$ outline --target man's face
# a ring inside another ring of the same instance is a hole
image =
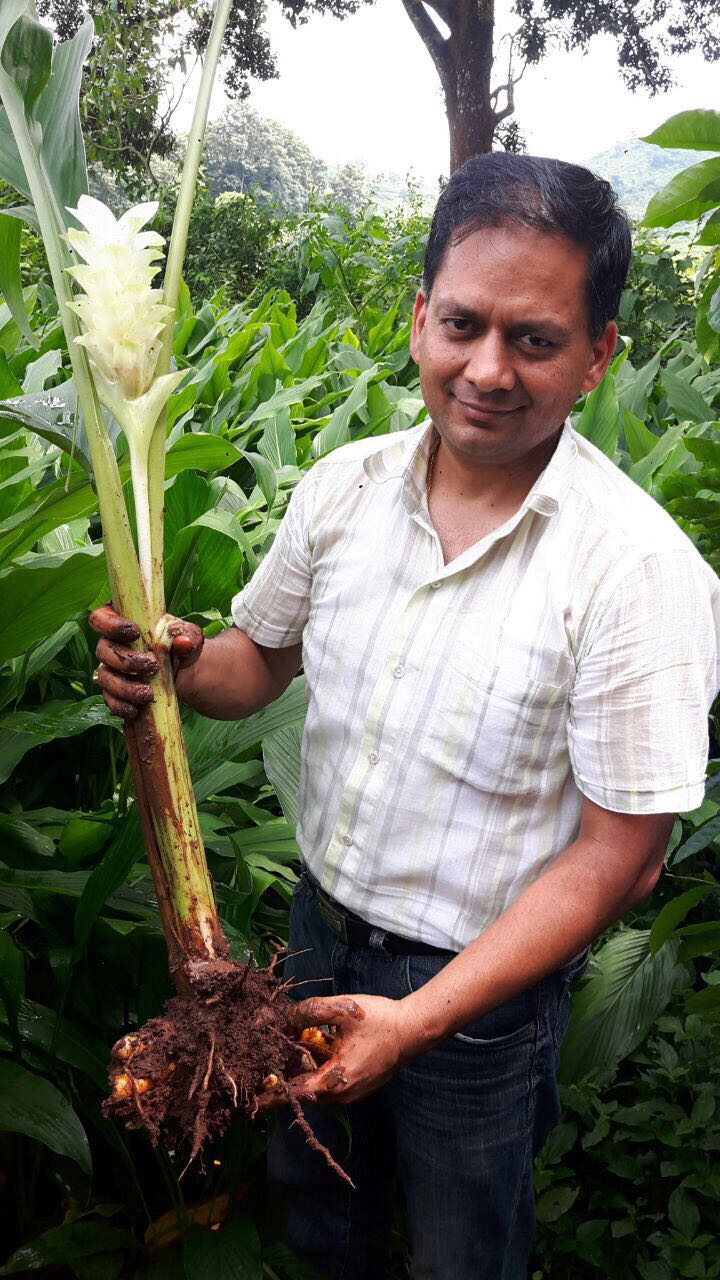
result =
[[[421,388],[429,414],[444,444],[466,465],[485,463],[508,464],[549,446],[581,392],[593,389],[602,378],[615,347],[617,326],[610,322],[600,340],[590,339],[586,298],[588,251],[566,238],[515,225],[481,229],[446,250],[428,300],[420,290],[415,301],[410,350],[419,367]]]

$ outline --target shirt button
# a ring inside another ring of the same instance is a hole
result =
[[[380,758],[378,753],[375,751],[371,751],[368,757],[369,761],[372,765],[376,765],[379,761]]]
[[[393,673],[396,678],[402,678],[405,674],[405,668],[402,664],[398,664],[400,665],[396,666]]]
[[[347,848],[353,844],[353,840],[351,836],[347,835],[343,837],[343,843]]]
[[[430,585],[432,589],[436,589],[440,588],[442,584],[441,581],[435,581],[430,584]]]

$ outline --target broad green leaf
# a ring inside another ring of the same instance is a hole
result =
[[[613,1068],[642,1042],[656,1019],[663,1011],[685,974],[677,965],[677,942],[671,941],[654,955],[649,954],[649,930],[624,930],[610,937],[593,957],[588,974],[573,996],[569,1027],[562,1049],[559,1079],[565,1084],[581,1079],[593,1071],[602,1072]]]
[[[287,465],[296,466],[297,462],[297,455],[295,439],[295,434],[291,425],[288,411],[286,409],[269,421],[258,444],[258,452],[265,457],[275,470]]]
[[[69,552],[28,557],[19,565],[0,573],[0,590],[3,600],[3,609],[0,615],[0,662],[5,661],[51,635],[56,628],[93,604],[107,579],[104,556],[100,548],[93,547]]]
[[[30,326],[21,282],[20,265],[20,253],[22,230],[22,224],[18,219],[0,212],[0,290],[16,324],[27,342],[36,349],[40,346],[39,339]],[[12,391],[3,391],[3,395],[12,394]]]
[[[62,353],[56,349],[51,349],[27,366],[23,383],[23,389],[25,393],[31,394],[43,391],[46,383],[58,372],[62,364]]]
[[[662,147],[689,150],[720,151],[720,112],[708,109],[698,109],[685,111],[672,116],[649,135],[640,140]]]
[[[668,1215],[673,1226],[690,1242],[697,1232],[700,1224],[700,1211],[685,1189],[678,1186],[669,1196],[668,1205]]]
[[[194,784],[218,764],[218,760],[233,760],[260,744],[265,737],[283,726],[302,723],[306,715],[307,702],[304,677],[296,677],[281,696],[267,707],[243,721],[215,722],[191,712],[184,719],[184,735]]]
[[[718,293],[720,289],[720,272],[714,272],[708,281],[703,282],[702,292],[697,305],[695,334],[699,350],[709,364],[717,364],[720,360],[720,333],[718,329],[720,322],[715,319],[718,302]],[[713,323],[709,322],[712,313]]]
[[[376,376],[379,366],[375,364],[359,374],[350,393],[333,413],[328,423],[314,438],[312,448],[313,454],[317,459],[340,445],[350,439],[349,424],[354,414],[364,407],[367,401],[368,385],[371,379]]]
[[[267,1264],[277,1276],[279,1280],[322,1280],[320,1273],[309,1263],[304,1259],[300,1258],[294,1251],[284,1244],[279,1242],[272,1242],[263,1246],[263,1262]]]
[[[260,404],[248,415],[240,425],[236,434],[243,432],[252,424],[275,417],[280,411],[302,403],[308,393],[323,382],[323,378],[319,376],[314,376],[305,379],[291,387],[282,389]]]
[[[25,968],[23,954],[15,945],[9,933],[3,928],[0,932],[0,998],[4,1003],[10,1025],[14,1027],[17,1023],[18,1012],[25,993]]]
[[[185,1280],[262,1280],[263,1273],[260,1243],[255,1226],[249,1219],[238,1217],[222,1225],[219,1230],[193,1225],[184,1236],[184,1258]]]
[[[689,911],[709,893],[720,889],[718,884],[709,883],[705,885],[695,886],[667,903],[660,911],[653,922],[650,932],[649,949],[651,955],[655,954],[673,934],[676,927],[685,917]]]
[[[251,464],[255,473],[256,479],[266,503],[268,512],[272,511],[277,491],[277,480],[274,468],[267,459],[259,454],[245,451],[244,456]]]
[[[720,813],[700,827],[678,848],[672,861],[673,869],[690,857],[709,848],[713,841],[720,837]]]
[[[91,1173],[90,1150],[85,1132],[74,1110],[60,1091],[48,1081],[11,1061],[0,1059],[0,1131],[18,1132],[37,1140],[58,1154],[71,1159],[87,1174]],[[0,1274],[11,1274],[15,1271],[28,1268],[13,1263],[17,1255],[0,1270]]]
[[[683,961],[693,959],[700,956],[707,956],[720,950],[720,920],[714,920],[684,927],[676,932],[680,940],[679,958]]]
[[[265,737],[262,743],[264,764],[268,779],[276,792],[286,819],[289,823],[296,825],[299,819],[300,752],[303,728],[301,722],[278,729]]]
[[[174,443],[166,455],[166,465],[165,474],[168,479],[186,469],[196,469],[207,472],[223,471],[228,469],[242,458],[241,452],[229,440],[213,435],[191,432],[184,435]]]
[[[617,447],[619,423],[619,410],[614,378],[608,370],[598,386],[588,394],[576,425],[576,430],[610,458],[614,457]]]
[[[134,806],[121,824],[116,835],[100,864],[87,879],[76,909],[74,924],[76,954],[80,953],[85,945],[93,925],[108,898],[124,883],[131,869],[144,852],[137,810]]]
[[[0,567],[4,567],[23,553],[33,548],[40,539],[53,530],[74,520],[91,514],[97,510],[97,495],[88,480],[77,478],[68,484],[64,478],[33,490],[31,503],[15,512],[0,524]]]
[[[24,1271],[35,1271],[58,1265],[73,1266],[74,1261],[87,1258],[95,1254],[132,1248],[135,1242],[129,1232],[90,1218],[83,1218],[48,1230],[20,1247],[0,1270],[0,1275],[9,1275]]]
[[[51,72],[53,42],[51,32],[29,13],[25,13],[15,23],[5,39],[0,57],[4,69],[17,86],[22,96],[27,116],[31,118],[36,101],[47,85]]]
[[[569,1211],[580,1193],[580,1186],[559,1186],[547,1190],[540,1195],[537,1202],[536,1211],[537,1219],[541,1222],[555,1222]]]
[[[688,442],[684,437],[685,428],[681,423],[668,428],[658,440],[653,449],[641,459],[630,467],[628,474],[637,484],[643,486],[666,464],[674,449],[684,446]]]
[[[659,438],[650,431],[648,427],[629,409],[625,408],[622,411],[622,418],[623,432],[633,464],[645,458],[656,446]]]
[[[670,405],[679,419],[702,423],[712,420],[714,413],[712,409],[696,389],[682,377],[665,370],[662,376],[662,385]]]
[[[107,1089],[108,1081],[107,1067],[109,1052],[106,1046],[100,1042],[92,1040],[67,1018],[59,1018],[54,1011],[32,1000],[23,1000],[20,1006],[18,1028],[21,1039],[34,1048],[41,1050],[55,1058],[80,1070],[103,1092]]]
[[[80,196],[87,193],[88,187],[85,151],[79,115],[79,98],[83,67],[91,48],[95,33],[93,20],[88,16],[72,39],[59,44],[54,50],[51,77],[36,106],[34,114],[42,129],[41,159],[44,171],[52,185],[62,216],[66,216],[66,211],[77,207]]]
[[[678,222],[694,220],[720,203],[720,157],[703,161],[682,171],[670,180],[667,185],[650,200],[642,224],[651,227],[669,227]]]

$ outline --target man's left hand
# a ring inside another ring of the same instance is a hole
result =
[[[383,1085],[402,1065],[420,1051],[421,1037],[404,1002],[375,996],[360,995],[356,997],[312,998],[298,1004],[293,1014],[293,1024],[297,1029],[324,1024],[336,1027],[333,1051],[329,1060],[315,1071],[302,1074],[288,1081],[288,1090],[300,1101],[349,1103],[361,1100]],[[259,1110],[267,1110],[287,1101],[285,1091],[278,1090],[263,1094],[259,1100]]]

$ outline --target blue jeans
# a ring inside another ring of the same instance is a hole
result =
[[[401,1069],[394,1078],[369,1098],[344,1108],[307,1104],[304,1112],[318,1139],[329,1148],[356,1185],[354,1193],[308,1145],[285,1111],[279,1112],[268,1155],[270,1202],[284,1207],[285,1241],[330,1280],[381,1280],[385,1273],[396,1178],[404,1191],[411,1247],[413,1280],[525,1280],[534,1226],[532,1163],[559,1114],[555,1074],[559,1048],[568,1018],[568,988],[585,964],[584,955]],[[373,947],[349,947],[336,938],[320,918],[314,891],[304,875],[294,894],[286,975],[303,984],[296,997],[365,993],[400,999],[430,980],[449,960],[444,956],[393,956]]]

